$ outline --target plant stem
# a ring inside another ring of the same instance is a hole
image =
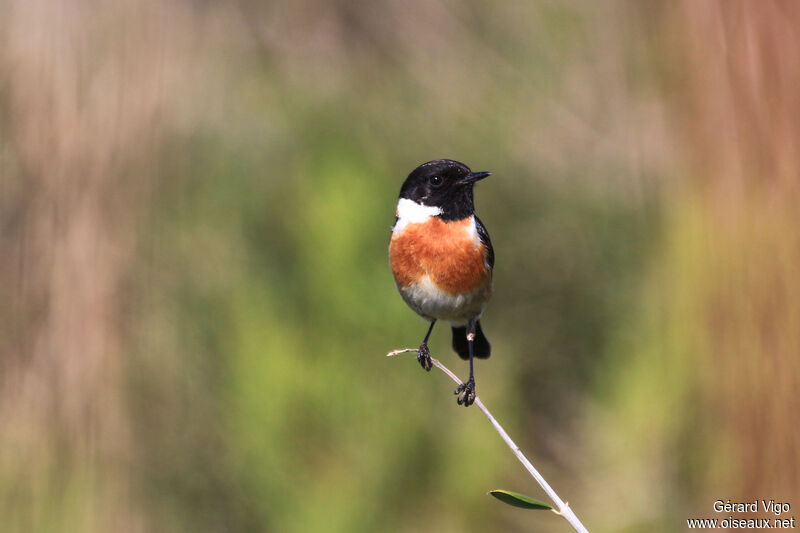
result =
[[[566,502],[562,500],[527,458],[477,396],[474,402],[490,421],[493,426],[515,455],[545,492],[556,505],[554,511],[565,519],[578,533],[588,533],[588,531],[582,524]],[[441,370],[457,383],[461,385],[462,381],[436,358],[431,358],[433,365]],[[417,353],[417,349],[406,348],[388,352],[387,357],[411,352]]]

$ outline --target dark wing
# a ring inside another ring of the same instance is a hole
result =
[[[476,215],[475,218],[476,227],[479,238],[486,248],[487,254],[486,259],[489,269],[493,269],[495,259],[494,252],[488,231],[478,217]]]

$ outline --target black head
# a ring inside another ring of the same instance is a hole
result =
[[[490,172],[473,172],[464,164],[453,160],[445,159],[440,159],[425,163],[416,168],[407,178],[401,188],[399,197],[408,199],[425,205],[439,207],[442,211],[440,217],[446,220],[460,220],[470,216],[474,213],[473,190],[475,182],[490,175]]]

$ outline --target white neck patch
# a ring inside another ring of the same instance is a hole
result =
[[[401,231],[406,226],[411,223],[420,223],[425,222],[431,217],[439,215],[443,212],[439,207],[433,206],[429,206],[415,202],[409,199],[401,198],[398,202],[396,212],[398,219],[392,231]]]

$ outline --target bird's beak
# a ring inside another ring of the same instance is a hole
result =
[[[473,172],[469,174],[469,175],[462,179],[457,182],[458,184],[463,185],[470,184],[485,178],[491,175],[491,172],[481,171],[483,172]]]

